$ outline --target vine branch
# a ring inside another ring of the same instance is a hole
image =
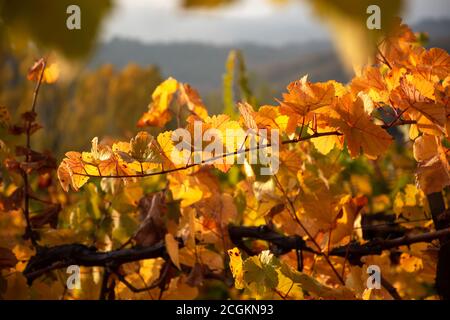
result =
[[[42,68],[37,81],[34,89],[31,107],[29,113],[31,114],[27,117],[31,117],[27,120],[26,135],[26,145],[27,151],[25,157],[25,161],[27,164],[30,160],[31,140],[31,132],[34,120],[35,120],[35,112],[37,100],[39,92],[42,82],[45,70],[46,65],[46,61],[44,58],[42,61]],[[26,222],[26,227],[25,238],[29,238],[34,246],[37,246],[37,242],[36,237],[32,230],[32,227],[30,219],[30,213],[29,204],[30,200],[29,187],[29,179],[28,174],[26,170],[22,170],[22,176],[24,183],[24,214]]]
[[[197,163],[191,163],[181,167],[154,172],[141,174],[123,175],[110,175],[106,176],[94,175],[86,173],[72,173],[75,175],[83,176],[93,178],[100,178],[98,177],[107,178],[140,178],[166,174],[186,170],[195,166],[204,165],[213,162],[217,160],[224,159],[230,156],[238,155],[242,153],[251,152],[249,151],[259,150],[270,147],[274,144],[268,143],[262,146],[252,147],[248,147],[244,149],[239,149],[232,152],[224,153],[220,155],[209,158]],[[296,143],[309,140],[315,138],[334,135],[339,136],[343,134],[335,130],[329,132],[315,133],[311,135],[306,137],[287,140],[281,142],[282,145]]]
[[[31,258],[23,273],[30,285],[37,278],[51,271],[68,267],[70,265],[89,266],[98,266],[115,270],[121,265],[125,263],[161,257],[167,260],[167,252],[164,242],[160,242],[152,246],[122,249],[106,252],[98,252],[95,247],[90,247],[80,244],[69,244],[46,248],[39,248],[36,255]],[[446,236],[450,236],[450,227],[437,231],[424,233],[416,235],[409,235],[389,240],[375,240],[362,244],[352,243],[348,245],[332,249],[328,256],[344,257],[347,251],[351,261],[364,256],[381,254],[382,251],[396,247],[421,242],[428,242]],[[284,236],[274,231],[267,226],[254,227],[236,226],[229,225],[228,229],[229,235],[234,244],[251,254],[255,254],[242,244],[245,238],[264,240],[273,243],[278,249],[278,254],[283,254],[295,249],[301,249],[319,255],[323,254],[306,246],[305,242],[298,236]],[[211,278],[217,278],[217,275],[211,274]]]

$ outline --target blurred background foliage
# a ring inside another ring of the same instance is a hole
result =
[[[14,1],[4,0],[0,0],[0,36],[2,46],[11,47],[15,49],[19,48],[28,47],[31,41],[40,47],[52,50],[57,50],[69,57],[77,57],[87,55],[95,44],[96,38],[100,30],[102,20],[105,18],[112,8],[113,4],[112,0],[98,0],[94,1],[86,0],[57,0],[59,1],[49,0]],[[74,4],[78,5],[81,9],[83,25],[81,29],[74,32],[66,28],[66,20],[68,16],[66,12],[67,7]]]
[[[108,63],[94,70],[77,73],[67,80],[62,79],[51,85],[46,85],[40,94],[39,101],[38,118],[44,129],[37,132],[34,141],[35,148],[50,150],[58,157],[63,156],[63,152],[70,146],[76,149],[88,148],[90,144],[89,137],[97,136],[101,137],[108,136],[112,138],[129,138],[135,134],[136,121],[145,109],[149,101],[150,94],[162,80],[158,68],[153,66],[143,67],[130,63],[119,71]],[[17,119],[19,114],[27,109],[31,103],[34,83],[26,80],[26,70],[33,62],[33,58],[23,56],[20,63],[11,56],[3,61],[3,67],[0,71],[0,80],[1,84],[0,99],[2,105],[13,106],[9,109],[13,114],[13,118]]]
[[[105,64],[103,60],[90,60],[97,50],[103,23],[116,4],[111,0],[42,0],[18,1],[0,0],[0,106],[8,107],[14,120],[31,105],[34,83],[26,79],[27,70],[39,57],[46,56],[50,63],[58,63],[61,75],[56,83],[43,85],[37,107],[39,122],[45,127],[33,136],[33,148],[37,150],[49,150],[60,160],[66,150],[89,150],[92,137],[127,140],[134,136],[137,130],[136,121],[147,108],[152,92],[166,77],[159,65],[132,60],[130,56],[133,50],[145,56],[149,53],[139,46],[132,48],[132,43],[124,43],[119,55],[122,62]],[[180,45],[166,48],[159,53],[162,58],[173,52],[167,63],[180,64],[184,68],[192,67],[186,57],[198,57],[194,77],[201,74],[203,83],[210,84],[216,78],[222,80],[222,87],[202,95],[211,115],[224,111],[232,116],[234,102],[244,99],[255,105],[274,102],[273,98],[292,80],[298,79],[307,72],[314,81],[333,79],[345,82],[345,71],[337,66],[334,56],[328,53],[320,55],[306,48],[286,47],[262,52],[259,46],[250,48],[251,58],[239,51],[221,52],[205,47],[195,48]],[[43,234],[43,242],[54,244],[77,241],[104,249],[125,242],[136,228],[138,211],[137,204],[144,194],[163,189],[166,182],[158,177],[152,177],[141,183],[120,189],[111,180],[101,185],[99,181],[91,182],[78,194],[62,192],[59,186],[41,186],[39,181],[32,181],[32,187],[40,195],[48,191],[50,198],[65,206],[58,219],[59,229]],[[396,196],[414,182],[411,173],[416,164],[408,148],[407,133],[392,128],[397,143],[384,158],[375,161],[364,159],[351,160],[349,153],[336,151],[325,157],[312,150],[313,155],[324,170],[341,172],[344,182],[338,185],[345,191],[354,195],[366,195],[369,199],[369,212],[395,215]],[[334,45],[348,73],[355,64],[366,62],[382,33],[366,29],[366,8],[368,4],[377,4],[381,7],[383,32],[388,31],[394,17],[400,13],[406,2],[399,0],[384,1],[372,0],[302,0],[309,4],[314,15],[330,28]],[[240,0],[183,0],[178,2],[181,10],[219,10]],[[83,291],[78,296],[86,298],[97,298],[100,285],[98,268],[87,269],[83,271]],[[4,240],[9,234],[22,236],[23,221],[18,211],[9,215],[3,215],[0,226]],[[83,28],[79,31],[69,31],[65,28],[66,8],[69,4],[78,4],[82,9]],[[265,71],[267,55],[279,61],[272,66],[277,83],[268,83],[248,70]],[[225,191],[232,193],[242,172],[235,166],[229,174],[219,176]],[[206,298],[228,298],[230,294],[220,282],[216,287],[203,289],[199,296]],[[53,287],[43,291],[44,281],[35,283],[33,291],[59,294],[63,288]],[[8,145],[20,145],[24,142],[7,140],[20,138],[8,136],[0,131],[1,138]],[[20,289],[9,292],[24,294],[25,280],[17,277],[15,285]],[[202,53],[217,57],[216,69],[207,64]],[[308,68],[300,69],[296,60],[291,58],[296,55],[307,61]],[[262,0],[279,6],[299,0]],[[182,73],[181,81],[189,81],[192,73]],[[102,54],[112,53],[114,47],[107,47]],[[4,193],[10,195],[13,189],[4,189]],[[32,210],[37,212],[43,209],[36,205]],[[110,243],[102,243],[111,234]],[[427,214],[420,210],[420,218]],[[16,251],[25,250],[20,245]],[[444,48],[446,43],[436,45]],[[306,150],[301,154],[309,156]]]
[[[106,43],[102,38],[106,22],[116,10],[121,8],[118,0],[100,0],[96,1],[80,0],[34,0],[23,2],[0,0],[0,105],[8,107],[15,118],[31,104],[33,84],[26,80],[27,69],[40,57],[46,57],[50,63],[56,62],[60,69],[58,82],[45,86],[39,99],[39,118],[44,127],[36,136],[36,147],[52,150],[59,159],[65,150],[88,149],[90,142],[88,137],[130,138],[136,130],[136,121],[146,109],[155,86],[169,76],[188,82],[198,89],[211,114],[224,112],[232,115],[234,102],[245,99],[255,106],[275,103],[274,97],[279,97],[286,84],[307,74],[312,81],[325,81],[329,79],[346,82],[352,73],[353,67],[367,62],[373,55],[380,37],[389,31],[397,16],[405,10],[408,1],[352,0],[261,0],[261,4],[268,4],[273,8],[301,2],[307,5],[312,15],[330,30],[330,35],[334,48],[324,43],[290,44],[278,47],[241,43],[238,51],[232,46],[217,46],[192,42],[178,43],[142,43],[131,39],[113,39]],[[219,11],[231,6],[252,1],[246,0],[181,0],[175,2],[181,17],[188,12]],[[82,29],[73,31],[66,29],[67,5],[76,4],[81,8]],[[369,30],[366,26],[366,8],[374,3],[381,8],[381,30]],[[438,30],[438,41],[431,44],[448,50],[449,40],[448,32],[442,31],[444,24],[434,26],[432,30]],[[340,64],[335,57],[340,57]]]

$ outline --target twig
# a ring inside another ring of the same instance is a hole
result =
[[[274,177],[280,189],[284,195],[290,206],[292,211],[291,214],[294,218],[297,223],[302,229],[313,243],[319,251],[321,251],[321,247],[320,246],[312,235],[307,229],[297,216],[296,211],[294,204],[290,198],[288,196],[281,184],[277,178],[275,174]],[[334,266],[329,258],[329,255],[325,253],[320,254],[322,255],[342,285],[346,285],[344,280]]]
[[[115,174],[117,175],[102,176],[108,178],[140,178],[171,173],[186,170],[195,166],[208,164],[218,160],[222,159],[239,154],[270,147],[274,144],[270,142],[264,145],[255,147],[248,147],[245,149],[240,149],[209,158],[197,163],[193,163],[180,167],[171,169],[161,170],[161,171],[142,174],[122,175]],[[326,136],[331,136],[333,135],[340,136],[343,134],[335,130],[330,132],[315,133],[307,137],[287,140],[281,142],[282,145],[296,143],[309,140],[315,138]],[[72,174],[93,178],[98,178],[101,176],[84,173],[74,173]]]
[[[163,241],[150,247],[146,247],[116,250],[108,252],[99,252],[94,248],[79,244],[62,245],[49,248],[42,248],[38,250],[36,255],[31,258],[23,273],[29,283],[40,276],[53,270],[64,268],[70,265],[75,264],[81,266],[86,266],[117,267],[124,263],[160,257],[168,258]],[[361,244],[354,243],[340,247],[331,250],[330,256],[335,256],[344,257],[348,249],[348,255],[352,257],[362,257],[368,255],[375,255],[379,254],[384,250],[420,242],[428,242],[441,237],[450,235],[450,227],[442,230],[388,240],[376,240]],[[264,229],[260,227],[229,226],[230,239],[239,243],[244,238],[251,238],[264,240],[275,243],[279,247],[284,249],[286,253],[299,246],[298,240],[293,240],[295,236],[283,236],[268,228]],[[304,250],[320,255],[324,254],[304,246]],[[211,278],[217,278],[217,275],[211,273]]]
[[[390,69],[392,69],[392,66],[382,52],[378,46],[377,45],[377,50],[380,55],[381,56],[383,61],[389,68]]]
[[[401,296],[398,293],[395,287],[381,275],[381,284],[389,293],[395,300],[402,300]]]
[[[24,183],[24,214],[26,222],[26,237],[30,237],[29,238],[34,246],[37,246],[37,241],[32,229],[30,218],[29,202],[30,198],[29,191],[29,180],[28,173],[23,169],[22,175]],[[34,90],[33,93],[32,103],[30,112],[35,114],[36,105],[39,91],[43,78],[46,65],[46,60],[44,59],[42,63],[42,69]],[[31,148],[31,131],[34,120],[28,120],[27,124],[26,135],[26,145],[27,151],[25,157],[25,161],[27,164],[30,160],[30,152],[28,152]]]
[[[159,278],[154,282],[150,285],[142,288],[137,288],[132,285],[123,275],[118,272],[115,272],[116,275],[120,282],[122,282],[129,289],[134,293],[138,293],[146,291],[151,290],[161,285],[163,281],[165,281],[166,276],[170,267],[170,263],[165,262],[163,269]]]
[[[99,298],[99,300],[106,300],[109,292],[110,290],[109,285],[108,287],[109,280],[111,273],[108,269],[109,268],[105,268],[104,271],[101,288]]]

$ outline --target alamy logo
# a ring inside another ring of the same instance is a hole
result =
[[[80,271],[80,267],[77,265],[70,265],[65,272],[71,275],[67,278],[66,284],[68,289],[72,290],[75,289],[79,289],[81,288]]]
[[[81,28],[81,10],[79,6],[77,5],[69,5],[66,10],[66,13],[70,15],[66,18],[66,27],[70,30],[80,30]]]
[[[381,29],[381,10],[379,6],[377,5],[371,5],[367,7],[366,13],[371,15],[367,18],[366,23],[366,25],[369,30],[380,29]]]
[[[381,271],[379,266],[375,265],[369,265],[367,269],[367,274],[369,274],[369,276],[367,280],[366,285],[368,289],[380,289],[381,287]]]

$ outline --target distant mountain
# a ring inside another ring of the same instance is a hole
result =
[[[131,62],[141,65],[153,64],[158,66],[164,77],[172,76],[181,81],[188,82],[200,90],[203,96],[220,89],[227,56],[230,50],[237,48],[243,51],[249,74],[253,83],[269,86],[275,92],[279,92],[290,82],[306,74],[310,74],[310,79],[317,81],[334,79],[344,82],[347,78],[331,45],[323,42],[313,42],[302,45],[297,45],[278,47],[264,46],[252,44],[241,44],[235,47],[207,45],[208,44],[194,43],[147,44],[136,41],[117,38],[100,46],[89,65],[93,68],[105,63],[110,63],[120,68]]]
[[[432,41],[438,41],[443,38],[448,38],[450,35],[450,19],[426,19],[428,20],[423,20],[419,22],[413,26],[414,31],[423,32],[427,32],[431,40]],[[446,45],[450,45],[450,43]]]
[[[120,68],[130,62],[134,62],[141,65],[157,65],[165,77],[172,76],[182,81],[188,82],[199,89],[203,95],[218,91],[222,83],[222,75],[224,71],[224,65],[229,51],[235,48],[228,46],[220,46],[198,43],[152,43],[148,44],[133,40],[116,38],[99,46],[89,65],[92,69],[104,63],[110,63]],[[331,44],[324,42],[309,42],[301,45],[296,44],[279,47],[267,46],[245,43],[235,46],[243,51],[247,65],[252,81],[261,85],[268,85],[275,92],[282,90],[286,84],[306,74],[314,81],[322,81],[330,79],[341,81],[347,81],[348,79]],[[450,44],[450,20],[424,20],[412,26],[415,31],[427,32],[431,38],[429,46],[437,46],[449,50]]]

